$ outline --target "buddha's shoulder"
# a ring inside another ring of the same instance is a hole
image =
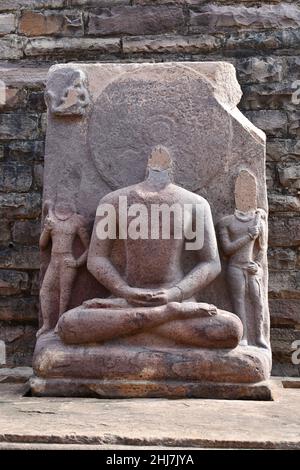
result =
[[[175,190],[177,194],[179,199],[184,203],[200,204],[208,208],[210,207],[210,206],[207,200],[202,196],[196,193],[190,191],[182,187],[174,185],[174,190]]]
[[[124,188],[118,189],[107,194],[100,199],[98,206],[105,204],[114,204],[114,205],[118,203],[120,197],[128,196],[130,192],[130,188],[128,187],[129,188]]]

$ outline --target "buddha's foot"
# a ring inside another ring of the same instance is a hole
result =
[[[217,307],[211,304],[198,302],[186,302],[180,303],[176,302],[172,302],[167,305],[167,310],[171,312],[177,313],[181,316],[185,314],[189,317],[207,317],[217,315],[218,311]]]
[[[126,300],[121,298],[95,298],[83,302],[82,306],[85,308],[89,309],[98,308],[124,308],[128,307],[128,304]]]

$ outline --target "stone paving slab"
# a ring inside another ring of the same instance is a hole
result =
[[[300,449],[300,390],[296,388],[284,389],[279,380],[274,380],[276,391],[276,398],[273,402],[190,399],[171,400],[163,399],[125,399],[41,398],[22,396],[26,391],[24,384],[0,384],[0,448],[57,448],[109,449],[158,448],[238,448],[277,449]]]
[[[0,443],[0,451],[5,450],[24,450],[35,451],[52,450],[56,451],[61,450],[73,450],[96,451],[106,451],[110,450],[117,451],[144,450],[165,450],[166,447],[162,446],[140,446],[114,445],[97,445],[89,444],[85,445],[79,444],[51,444],[43,443],[45,444],[23,443]],[[195,447],[167,447],[168,450],[175,450],[179,451],[186,450],[195,450]],[[211,450],[209,449],[200,449],[203,450]]]

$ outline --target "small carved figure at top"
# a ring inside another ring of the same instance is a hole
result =
[[[51,329],[60,316],[66,311],[71,298],[72,288],[78,268],[86,263],[88,253],[89,241],[89,235],[85,219],[80,215],[68,204],[64,202],[60,202],[56,204],[54,210],[51,202],[45,201],[44,210],[48,213],[45,219],[44,226],[40,239],[40,247],[42,250],[46,249],[51,241],[52,245],[50,262],[47,268],[42,284],[40,294],[41,309],[43,324],[37,334],[38,337],[43,333]],[[84,252],[76,260],[73,254],[73,244],[78,235],[84,248]],[[53,305],[57,298],[59,302],[59,309],[57,317],[53,323]]]
[[[219,238],[221,247],[224,253],[228,258],[227,280],[228,280],[234,313],[238,315],[242,321],[244,332],[241,344],[247,345],[249,341],[249,327],[251,323],[255,338],[255,345],[268,348],[264,333],[264,297],[262,291],[262,264],[267,248],[267,213],[262,209],[257,208],[257,185],[255,176],[247,170],[241,170],[235,184],[235,203],[236,209],[233,215],[224,217],[218,224]]]
[[[82,116],[85,114],[90,101],[89,93],[87,87],[87,82],[86,77],[83,71],[70,68],[63,68],[55,71],[50,77],[47,83],[47,86],[45,94],[45,100],[49,111],[58,116]]]

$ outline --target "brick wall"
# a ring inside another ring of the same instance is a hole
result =
[[[34,336],[37,324],[38,290],[38,246],[43,168],[43,147],[45,132],[45,106],[43,100],[43,90],[47,69],[53,63],[71,61],[156,61],[185,60],[227,60],[235,65],[244,94],[240,107],[257,126],[265,130],[268,137],[267,163],[270,210],[270,302],[272,321],[272,339],[276,374],[299,375],[300,367],[291,364],[291,343],[300,337],[300,275],[299,271],[300,221],[299,191],[300,187],[300,109],[295,92],[300,83],[295,83],[300,77],[300,1],[248,1],[152,0],[0,0],[0,77],[6,84],[7,103],[0,105],[0,295],[0,338],[6,342],[7,366],[29,365],[35,340]]]

